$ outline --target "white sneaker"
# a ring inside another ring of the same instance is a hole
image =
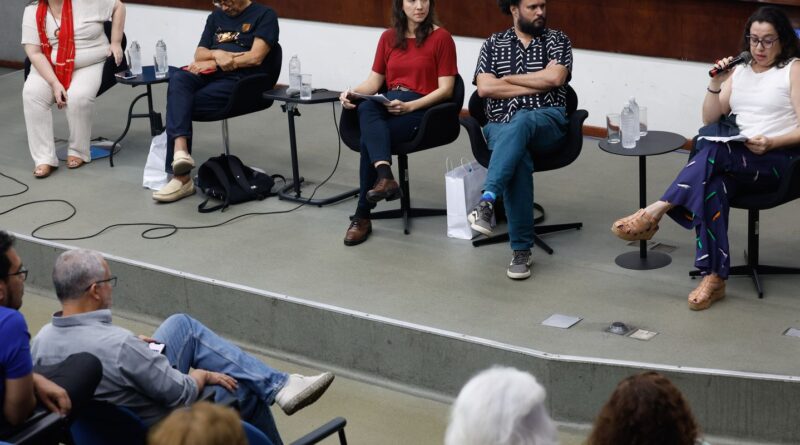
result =
[[[174,177],[161,189],[153,193],[153,199],[160,202],[173,202],[194,194],[195,193],[195,189],[192,179],[184,183]]]
[[[316,376],[305,376],[298,374],[291,374],[287,380],[284,386],[276,395],[275,400],[279,407],[288,415],[292,415],[297,411],[313,403],[320,398],[333,381],[335,377],[332,373],[327,372]]]

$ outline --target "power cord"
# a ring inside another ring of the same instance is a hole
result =
[[[335,164],[330,174],[314,188],[307,200],[290,209],[277,211],[263,212],[251,212],[236,216],[216,224],[193,226],[179,226],[168,223],[139,222],[135,223],[120,223],[107,226],[93,234],[79,237],[63,238],[51,238],[38,235],[39,231],[52,226],[69,221],[78,213],[77,208],[67,200],[59,199],[50,199],[27,202],[1,212],[0,216],[10,213],[20,208],[36,204],[47,203],[63,203],[71,209],[71,214],[65,218],[38,226],[30,233],[33,238],[46,241],[75,241],[88,239],[96,237],[107,231],[115,228],[137,226],[154,226],[143,231],[140,235],[143,239],[153,240],[166,238],[174,235],[181,230],[193,230],[217,228],[249,216],[265,216],[291,213],[303,207],[314,197],[318,190],[330,180],[336,172],[341,159],[342,145],[336,114],[335,103],[331,102],[332,114],[334,127],[336,131],[338,143],[338,150]],[[0,195],[1,198],[21,195],[29,190],[29,186],[19,180],[0,172],[0,175],[23,186],[24,190],[12,194]],[[164,234],[157,236],[158,231],[168,231]]]

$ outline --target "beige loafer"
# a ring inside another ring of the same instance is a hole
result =
[[[173,178],[160,190],[153,193],[153,199],[160,202],[173,202],[194,194],[195,192],[195,188],[192,180],[187,181],[186,183],[182,183],[180,180]]]
[[[195,166],[195,163],[192,157],[187,152],[179,151],[175,152],[173,162],[172,161],[173,174],[179,176],[188,174]]]

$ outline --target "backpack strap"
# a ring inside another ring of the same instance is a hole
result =
[[[208,162],[204,164],[209,167],[225,190],[225,198],[224,202],[214,207],[206,208],[206,206],[210,198],[207,198],[205,201],[198,205],[198,211],[201,213],[210,213],[220,209],[223,211],[229,206],[229,202],[231,191],[231,185],[227,176],[218,162]]]
[[[239,187],[243,190],[253,199],[258,199],[257,193],[253,191],[248,181],[244,171],[243,164],[239,158],[233,155],[227,155],[225,156],[228,167]]]

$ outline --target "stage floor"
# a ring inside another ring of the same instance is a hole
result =
[[[765,278],[766,299],[758,300],[750,278],[732,278],[728,284],[728,298],[704,312],[690,312],[685,300],[697,282],[687,277],[694,257],[694,235],[665,220],[654,241],[675,247],[670,266],[650,271],[630,271],[614,264],[616,255],[633,249],[609,233],[612,221],[635,210],[638,199],[638,161],[602,153],[595,140],[586,139],[580,159],[565,169],[535,175],[536,201],[546,207],[548,223],[583,222],[585,228],[545,236],[556,252],[551,256],[535,248],[533,278],[517,283],[504,276],[511,253],[507,244],[473,248],[468,241],[446,238],[446,217],[414,219],[410,235],[404,235],[400,220],[374,221],[372,238],[360,246],[347,247],[341,242],[356,202],[352,199],[324,208],[304,206],[289,213],[246,217],[217,228],[183,231],[162,240],[144,240],[139,235],[146,227],[115,228],[88,240],[61,242],[163,267],[411,323],[554,354],[663,365],[798,377],[800,339],[781,335],[788,327],[800,328],[799,277],[773,276]],[[31,188],[24,194],[0,199],[0,212],[34,200],[65,199],[77,207],[77,215],[69,221],[40,231],[37,236],[56,239],[88,236],[111,224],[142,222],[171,224],[188,227],[213,224],[250,212],[288,211],[297,205],[274,198],[234,206],[224,213],[198,214],[199,195],[169,205],[157,204],[140,184],[151,137],[146,120],[135,120],[112,169],[104,158],[74,171],[63,165],[49,178],[36,181],[31,174],[34,166],[28,154],[21,99],[22,73],[0,75],[0,166],[0,173],[19,179]],[[232,151],[247,163],[288,176],[291,167],[286,117],[277,105],[265,111],[230,121]],[[337,158],[337,137],[330,105],[303,106],[297,122],[301,174],[309,180],[305,193],[332,171]],[[420,207],[444,207],[445,162],[473,159],[465,132],[454,144],[410,156],[412,203]],[[761,214],[761,257],[764,264],[797,265],[800,233],[798,204],[792,203]],[[142,90],[120,85],[98,98],[94,135],[113,139],[123,130],[128,104]],[[70,208],[60,203],[36,203],[0,216],[0,228],[29,236],[34,227],[69,216]],[[674,153],[648,159],[648,197],[655,198],[685,161],[685,153]],[[343,146],[337,171],[317,195],[332,195],[357,185],[358,155]],[[196,124],[193,154],[198,163],[221,152],[219,123]],[[730,230],[735,264],[740,264],[746,241],[746,213],[733,209]],[[660,333],[650,341],[639,341],[603,332],[613,320]],[[578,316],[584,319],[567,331],[539,324],[554,313]],[[22,186],[0,177],[0,196],[23,190]],[[64,114],[55,112],[57,136],[67,137]],[[156,108],[163,110],[165,87],[155,87]],[[669,130],[652,121],[652,128]],[[116,299],[136,297],[117,293]],[[397,206],[382,203],[378,210]]]

